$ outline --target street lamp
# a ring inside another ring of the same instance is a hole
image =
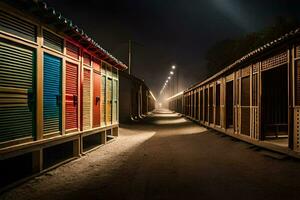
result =
[[[177,70],[175,65],[173,65],[172,67],[171,65],[171,70],[170,70],[168,75],[169,75],[166,80],[160,92],[160,95],[165,94],[169,95],[170,96],[174,95],[175,89],[174,90],[175,82],[176,80],[177,82],[177,91],[178,89],[178,70]],[[174,76],[176,77],[173,77]]]

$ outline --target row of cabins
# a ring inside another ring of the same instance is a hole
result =
[[[27,1],[9,0],[0,1],[0,178],[0,192],[29,177],[45,171],[78,157],[104,144],[118,136],[119,128],[119,98],[120,78],[119,73],[128,67],[118,60],[101,47],[74,24],[44,2],[31,0]],[[143,83],[143,100],[141,104],[145,104],[144,97],[149,90]],[[146,114],[144,109],[133,116]],[[124,103],[130,104],[129,99],[123,99]],[[153,109],[150,105],[148,109]]]
[[[194,85],[183,92],[169,98],[168,101],[170,109],[183,114],[190,119],[199,123],[204,126],[220,131],[251,143],[268,147],[281,152],[289,152],[292,154],[300,151],[300,124],[300,34],[300,30],[297,29],[251,52],[211,77]]]
[[[136,77],[125,72],[120,72],[119,80],[120,80],[120,100],[126,99],[126,101],[120,101],[119,111],[120,115],[120,120],[119,118],[120,123],[126,123],[144,118],[148,113],[154,110],[155,106],[156,99],[144,81]]]

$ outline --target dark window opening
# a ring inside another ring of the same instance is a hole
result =
[[[210,87],[209,90],[209,123],[213,123],[214,118],[213,105],[213,98],[214,96],[213,91],[213,87]]]
[[[219,84],[217,85],[216,86],[216,116],[215,123],[216,125],[220,125],[220,84]]]
[[[243,77],[241,81],[241,103],[241,133],[245,135],[250,136],[250,76],[246,76],[248,77]]]
[[[288,138],[288,90],[287,69],[286,65],[281,67],[279,67],[266,71],[262,72],[262,116],[261,114],[262,120],[262,133],[263,139],[267,139]]]
[[[233,126],[233,81],[231,81],[226,83],[226,128],[232,128]]]
[[[204,94],[204,100],[205,98],[204,102],[205,106],[204,107],[204,114],[205,112],[204,116],[204,119],[207,123],[208,121],[208,89],[205,89]]]

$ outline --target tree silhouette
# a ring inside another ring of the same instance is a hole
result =
[[[274,23],[270,26],[265,28],[260,31],[255,32],[247,34],[241,37],[233,39],[226,39],[215,43],[212,47],[207,50],[205,57],[209,75],[211,75],[219,71],[250,52],[276,39],[292,30],[296,29],[299,25],[299,21],[295,18],[289,17],[283,17],[279,16],[281,17],[276,17]]]

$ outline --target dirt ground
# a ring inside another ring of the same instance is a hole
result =
[[[80,158],[33,179],[1,195],[0,199],[47,199],[51,200],[70,199],[92,199],[148,200],[159,199],[271,199],[300,199],[300,162],[285,156],[264,150],[213,131],[204,128],[185,119],[178,115],[165,110],[159,110],[142,122],[129,125],[122,125],[119,137],[114,141]]]

